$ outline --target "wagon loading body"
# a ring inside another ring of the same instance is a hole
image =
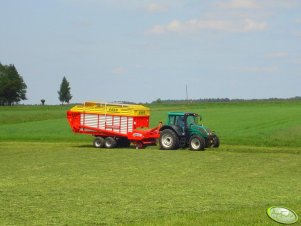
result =
[[[156,145],[156,139],[160,137],[160,133],[159,132],[160,126],[152,129],[143,129],[145,128],[149,128],[150,116],[150,109],[141,105],[116,104],[112,103],[107,103],[85,102],[84,105],[79,105],[75,106],[68,111],[67,114],[68,121],[74,133],[89,134],[95,136],[93,143],[95,147],[100,147],[113,148],[117,146],[122,147],[128,147],[131,143],[135,144],[139,149],[149,145]]]

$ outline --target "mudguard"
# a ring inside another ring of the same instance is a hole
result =
[[[184,133],[182,129],[180,126],[174,125],[163,125],[160,129],[160,131],[162,131],[166,129],[170,129],[172,130],[180,137],[185,135],[185,131]]]

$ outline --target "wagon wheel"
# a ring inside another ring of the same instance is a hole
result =
[[[101,148],[105,146],[105,139],[102,137],[96,137],[93,142],[93,146],[96,148]]]
[[[117,145],[117,144],[116,140],[112,137],[109,137],[105,138],[105,144],[104,144],[106,148],[107,148],[111,149],[116,147]]]

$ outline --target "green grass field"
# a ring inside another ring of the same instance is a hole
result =
[[[157,225],[279,225],[268,218],[265,211],[268,207],[276,205],[286,206],[294,210],[301,217],[301,102],[278,102],[217,103],[178,105],[152,105],[152,126],[156,126],[159,120],[165,121],[167,111],[191,111],[200,113],[203,117],[203,123],[216,131],[221,140],[221,147],[200,152],[193,152],[188,150],[162,151],[155,147],[149,147],[143,150],[129,149],[96,149],[92,147],[92,137],[85,135],[75,135],[71,131],[65,117],[65,111],[71,107],[63,106],[21,106],[0,108],[0,225]]]

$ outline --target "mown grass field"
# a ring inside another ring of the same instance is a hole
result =
[[[155,147],[149,147],[143,150],[129,149],[96,149],[91,147],[92,137],[85,135],[73,135],[65,118],[66,106],[24,106],[0,108],[0,225],[279,225],[266,217],[266,209],[271,206],[278,205],[290,207],[301,216],[301,102],[287,102],[227,103],[176,105],[152,105],[152,126],[165,119],[167,111],[190,111],[202,113],[203,123],[217,132],[221,140],[221,147],[217,149],[210,149],[203,152],[192,152],[188,150],[162,151]]]

